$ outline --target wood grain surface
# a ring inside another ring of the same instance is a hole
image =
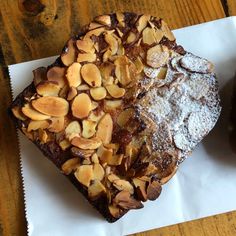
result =
[[[26,235],[26,221],[24,213],[24,207],[16,133],[14,127],[7,114],[7,108],[11,101],[11,97],[8,72],[6,66],[11,64],[59,54],[66,40],[72,35],[79,31],[82,25],[87,24],[95,15],[117,11],[131,11],[150,14],[164,18],[173,29],[222,18],[226,16],[236,14],[236,0],[124,0],[17,0],[1,0],[0,9],[0,124],[0,235],[13,236],[17,236]],[[236,212],[231,212],[194,221],[136,234],[136,236],[152,236],[156,235],[167,236],[236,236]]]

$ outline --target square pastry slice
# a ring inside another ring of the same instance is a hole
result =
[[[221,108],[219,104],[218,87],[212,64],[208,61],[185,51],[182,47],[177,45],[174,36],[164,21],[148,15],[139,15],[132,13],[117,13],[97,17],[76,36],[71,38],[66,44],[59,58],[51,65],[46,68],[41,67],[33,71],[34,77],[33,81],[13,102],[11,108],[12,114],[17,126],[61,171],[99,212],[110,222],[114,222],[131,209],[138,209],[143,207],[143,202],[157,199],[161,192],[162,186],[176,173],[178,166],[191,152],[194,148],[209,132],[214,126],[219,116]]]

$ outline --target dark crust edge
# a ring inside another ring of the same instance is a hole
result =
[[[88,198],[87,191],[83,186],[83,185],[79,183],[73,174],[65,175],[70,181],[84,196],[91,205],[110,223],[114,222],[118,220],[130,210],[123,210],[121,214],[116,218],[111,215],[109,211],[106,197],[101,197],[93,201]],[[38,141],[32,141],[41,151],[46,157],[56,165],[59,170],[61,170],[61,165],[69,158],[68,151],[62,151],[58,144],[55,142],[49,142],[46,144],[42,144]],[[25,103],[24,98],[34,94],[36,92],[35,87],[33,82],[23,90],[14,100],[9,108],[9,113],[15,124],[21,131],[23,133],[21,128],[23,123],[22,121],[17,119],[13,114],[11,110],[14,106],[20,106],[22,107]],[[169,41],[168,39],[164,39],[161,43],[181,54],[186,54],[182,46],[177,45],[175,41]],[[125,17],[125,21],[128,25],[132,26],[138,19],[140,15],[133,13],[128,12],[124,12]],[[76,40],[87,33],[89,24],[84,26],[76,36],[70,38],[66,43],[62,50],[61,55],[65,52],[67,48],[67,44],[70,39]],[[56,66],[61,67],[65,67],[61,60],[61,56],[59,56],[55,61],[55,62],[48,66],[47,69],[48,70],[52,67]],[[111,18],[111,27],[116,27],[117,23],[116,17],[115,13],[110,14]]]

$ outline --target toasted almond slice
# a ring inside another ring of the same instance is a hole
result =
[[[104,148],[105,147],[109,149],[112,149],[114,154],[116,154],[116,152],[117,152],[119,148],[119,144],[117,143],[110,143],[108,144],[104,144]]]
[[[41,129],[39,129],[38,132],[38,137],[41,142],[42,144],[43,142],[43,144],[47,142],[48,138],[48,135],[46,131]]]
[[[148,22],[150,18],[150,15],[142,15],[137,22],[136,26],[138,31],[139,32],[140,32],[146,27]]]
[[[108,15],[103,15],[95,17],[95,19],[94,20],[99,23],[105,25],[110,26],[111,24],[111,17]]]
[[[63,173],[67,175],[69,175],[72,171],[76,170],[79,165],[79,158],[75,157],[77,158],[72,158],[63,163],[62,167],[61,168]]]
[[[66,84],[63,88],[62,87],[59,93],[59,97],[64,98],[66,99],[68,92],[69,88]]]
[[[94,153],[91,157],[91,161],[95,164],[99,164],[99,160],[97,154],[98,153]]]
[[[107,177],[108,180],[112,183],[116,180],[120,180],[120,177],[116,176],[118,175],[113,174],[109,174]]]
[[[65,119],[64,117],[53,117],[51,118],[50,119],[51,123],[49,127],[48,126],[48,130],[51,132],[55,132],[56,133],[60,132],[64,129]]]
[[[114,155],[112,157],[108,158],[106,162],[108,165],[115,166],[121,165],[124,155],[122,154],[118,154]]]
[[[21,107],[17,106],[16,106],[11,109],[11,110],[15,117],[23,121],[27,119],[27,117],[23,114],[22,109]]]
[[[106,112],[115,110],[120,109],[122,108],[122,104],[123,104],[122,100],[112,100],[114,101],[110,100],[105,100],[104,103],[104,107]]]
[[[85,93],[81,93],[77,95],[72,102],[71,107],[72,112],[73,116],[80,119],[84,118],[88,116],[90,111],[92,110],[92,106],[90,97]]]
[[[157,43],[161,43],[160,42],[162,39],[164,35],[162,31],[158,29],[155,29],[154,33],[154,37],[155,37]]]
[[[96,100],[101,100],[105,98],[107,94],[106,89],[103,87],[99,87],[97,88],[92,88],[90,89],[90,93],[93,99]]]
[[[149,49],[148,48],[147,55],[147,64],[152,67],[154,68],[158,68],[165,65],[167,62],[169,58],[169,52],[165,51],[162,51],[162,47],[159,45],[157,45],[153,47]]]
[[[122,214],[122,210],[119,208],[112,205],[109,205],[108,208],[111,215],[115,218],[119,218]]]
[[[91,22],[89,25],[89,30],[92,30],[103,26],[103,25],[95,22]],[[86,40],[87,40],[87,39],[86,38]]]
[[[106,88],[110,95],[114,98],[119,98],[123,96],[124,96],[125,92],[125,89],[124,88],[120,88],[118,85],[112,84],[114,85],[110,85],[106,86]]]
[[[100,121],[98,125],[97,130],[96,136],[102,140],[102,143],[107,144],[105,143],[110,143],[112,137],[113,123],[111,116],[109,113],[108,113],[103,116],[103,117]]]
[[[144,66],[139,56],[134,62],[134,66],[135,64],[137,74],[141,73],[143,71],[144,67]]]
[[[85,82],[91,86],[92,87],[100,87],[101,85],[101,75],[99,70],[97,66],[93,64],[89,63],[84,65],[83,65],[81,70],[81,74]]]
[[[148,27],[144,29],[142,33],[143,39],[142,37],[143,43],[150,45],[154,44],[152,43],[157,43],[155,35],[155,30],[149,27]]]
[[[49,126],[49,122],[46,120],[35,120],[37,121],[31,120],[28,125],[27,131],[29,132],[33,130],[44,129],[48,128]]]
[[[98,180],[95,180],[88,188],[88,195],[90,199],[94,200],[101,196],[101,194],[105,194],[106,193],[106,189],[102,183]]]
[[[104,177],[105,173],[103,167],[99,164],[94,164],[93,166],[94,176],[94,180],[97,180],[102,181],[102,180]]]
[[[146,201],[147,199],[146,183],[146,181],[144,181],[138,178],[134,178],[133,181],[134,184],[136,188],[135,192],[136,192],[138,199],[142,201]]]
[[[93,35],[98,36],[102,34],[105,30],[105,27],[101,27],[88,31],[84,37],[85,40],[86,38],[86,40],[92,36]]]
[[[120,26],[125,27],[124,16],[124,14],[120,12],[117,12],[116,15],[116,17],[118,21]]]
[[[90,183],[93,178],[93,166],[91,165],[83,165],[78,167],[74,174],[78,181],[85,186],[88,187],[90,186]]]
[[[94,53],[94,45],[93,41],[89,38],[85,39],[87,40],[77,40],[76,43],[78,49],[84,52],[89,53]]]
[[[112,149],[108,149],[106,148],[102,145],[98,148],[97,153],[97,154],[99,158],[102,163],[107,163],[108,159],[110,159],[111,158],[113,154],[113,150]]]
[[[139,35],[134,34],[136,33],[130,32],[127,38],[126,43],[128,43],[129,44],[134,42],[138,36]]]
[[[65,86],[65,76],[66,68],[62,67],[59,67],[55,66],[51,68],[47,71],[47,77],[49,81],[52,81],[58,83],[59,87],[62,88]]]
[[[157,79],[164,80],[166,76],[167,72],[167,67],[161,67],[157,76]]]
[[[118,190],[122,191],[124,191],[122,190],[127,191],[131,194],[135,193],[134,192],[134,189],[132,185],[131,186],[130,182],[127,181],[122,179],[117,179],[119,180],[114,180],[113,182],[114,188],[115,186]]]
[[[96,54],[94,53],[79,53],[77,58],[77,62],[95,62],[96,60]]]
[[[32,101],[32,104],[33,108],[42,113],[46,115],[52,116],[59,117],[67,115],[67,114],[69,110],[69,104],[65,99],[58,97],[46,96],[48,97],[42,97]]]
[[[74,99],[74,98],[77,94],[77,89],[75,87],[71,87],[68,92],[67,96],[67,100],[70,101]]]
[[[62,150],[64,150],[68,149],[71,145],[69,141],[65,139],[63,140],[59,143],[59,147],[60,146]]]
[[[87,84],[83,84],[77,87],[78,92],[79,91],[85,91],[90,89],[90,88]]]
[[[76,147],[72,147],[70,150],[72,155],[83,159],[88,159],[94,154],[94,150],[84,149],[80,149]]]
[[[84,159],[82,162],[83,165],[90,165],[91,164],[91,160],[89,159]]]
[[[118,42],[115,37],[111,34],[105,34],[105,40],[108,44],[110,48],[111,52],[111,55],[115,55],[117,53],[118,47]]]
[[[50,118],[50,116],[43,114],[39,112],[32,108],[29,104],[25,104],[23,108],[22,106],[22,113],[29,118],[33,120],[45,120]]]
[[[81,83],[81,78],[80,74],[81,64],[76,62],[73,63],[69,66],[67,70],[66,77],[68,81],[69,86],[72,87],[72,86],[74,87],[78,87]]]
[[[101,146],[102,143],[100,139],[96,137],[94,137],[90,139],[88,139],[80,137],[76,137],[72,139],[71,144],[82,149],[92,149],[90,150],[96,149],[100,146]]]
[[[120,113],[117,119],[117,123],[120,127],[124,127],[130,119],[130,118],[134,117],[135,113],[133,108],[129,108],[125,110]]]
[[[66,51],[61,54],[61,60],[65,66],[70,66],[75,60],[76,54],[76,50],[74,44],[75,43],[74,39],[70,39],[67,43],[66,48],[67,46]]]
[[[65,130],[65,134],[67,139],[70,141],[75,137],[79,137],[81,133],[81,129],[80,125],[78,121],[73,121],[69,123]]]
[[[88,117],[88,120],[95,121],[97,124],[99,122],[104,115],[105,113],[102,111],[98,113],[94,111],[92,111]]]
[[[82,123],[83,128],[82,135],[85,138],[92,138],[90,137],[94,136],[95,132],[96,132],[96,128],[97,122],[90,120],[83,120]]]
[[[45,81],[40,83],[39,83],[36,88],[37,93],[42,96],[58,96],[58,94],[61,88],[60,87],[57,82],[51,81]]]
[[[170,41],[174,41],[175,40],[175,36],[174,35],[169,28],[167,24],[167,23],[162,20],[161,24],[162,23],[161,29],[163,32],[165,37],[169,39]]]

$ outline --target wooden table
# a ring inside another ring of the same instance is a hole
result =
[[[11,101],[11,97],[8,72],[6,66],[10,64],[46,57],[58,54],[69,36],[74,34],[79,30],[81,26],[89,22],[95,15],[117,11],[130,11],[147,13],[164,18],[173,29],[196,24],[213,20],[231,15],[236,14],[236,0],[127,0],[40,0],[1,0],[0,11],[1,12],[0,19],[0,235],[18,235],[26,235],[26,222],[24,212],[24,205],[19,160],[18,147],[15,129],[13,124],[7,115],[6,110]],[[179,236],[236,236],[236,211],[211,217],[190,222],[167,227],[143,233],[135,234],[138,236],[144,235]]]

